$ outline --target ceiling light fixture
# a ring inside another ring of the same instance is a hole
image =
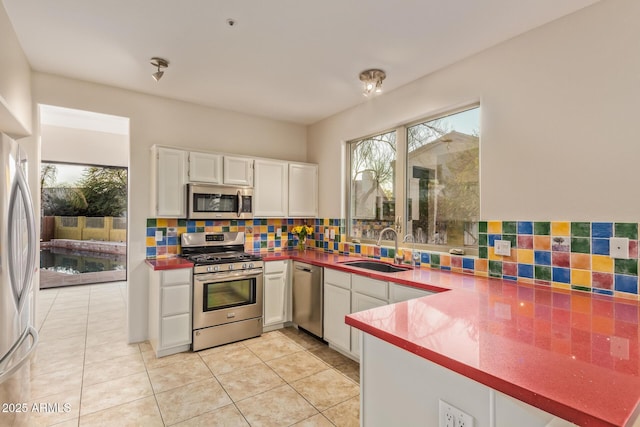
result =
[[[377,69],[370,69],[364,71],[360,73],[359,77],[363,84],[363,95],[367,97],[373,94],[378,94],[382,92],[382,81],[387,77],[384,71]]]
[[[157,67],[157,71],[153,73],[152,72],[152,76],[157,83],[162,77],[164,73],[161,69],[169,68],[168,67],[169,62],[166,60],[162,58],[158,57],[153,57],[150,62],[153,66]]]

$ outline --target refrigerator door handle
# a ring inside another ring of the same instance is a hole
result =
[[[9,272],[11,279],[14,296],[18,312],[20,313],[27,300],[28,294],[30,290],[35,264],[36,237],[35,236],[35,222],[33,209],[33,205],[27,184],[21,168],[16,168],[14,185],[12,189],[9,204],[9,224],[15,224],[21,218],[15,218],[14,213],[16,205],[21,199],[24,206],[28,237],[27,260],[22,283],[18,283],[18,277],[16,273],[16,267],[13,262],[13,257],[9,255]],[[18,236],[14,236],[14,228],[10,226],[8,231],[9,249],[15,251],[14,240]]]
[[[19,369],[28,361],[37,345],[38,341],[38,334],[36,330],[33,326],[29,326],[22,334],[19,339],[0,360],[0,366],[2,366],[10,361],[13,355],[22,345],[29,335],[32,337],[32,343],[30,348],[20,359],[11,366],[4,370],[0,371],[0,384],[4,382],[9,377]]]

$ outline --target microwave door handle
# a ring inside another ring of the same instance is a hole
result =
[[[238,203],[237,216],[238,218],[241,217],[242,209],[242,195],[240,190],[237,191]]]

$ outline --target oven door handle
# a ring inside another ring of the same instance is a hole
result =
[[[240,271],[226,273],[222,273],[200,274],[194,275],[194,280],[201,282],[216,282],[232,278],[250,278],[257,277],[262,275],[262,270],[257,271],[253,270],[244,270]]]
[[[241,217],[242,209],[243,208],[242,205],[243,200],[242,198],[242,194],[240,190],[237,191],[238,205],[237,216],[240,217]]]

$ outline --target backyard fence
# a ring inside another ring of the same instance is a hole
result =
[[[93,217],[75,216],[71,217],[65,216],[54,216],[53,238],[58,239],[85,240],[92,240],[118,242],[126,242],[126,237],[127,218],[123,217]],[[45,217],[43,223],[50,222],[49,217]],[[51,236],[42,236],[44,240],[49,240]]]

